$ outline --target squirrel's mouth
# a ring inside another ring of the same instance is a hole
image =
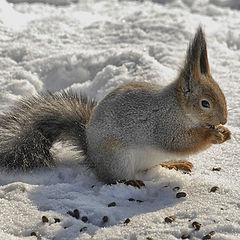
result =
[[[210,129],[215,129],[216,126],[208,123],[206,123],[205,126]]]

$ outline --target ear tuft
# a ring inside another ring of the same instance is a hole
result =
[[[210,71],[208,61],[207,50],[207,46],[204,33],[201,26],[199,26],[194,38],[192,42],[189,47],[187,57],[190,62],[190,64],[193,64],[195,68],[194,70],[197,71],[202,74],[210,74]]]
[[[193,39],[190,43],[188,48],[184,67],[181,73],[181,78],[183,78],[183,88],[184,92],[191,92],[192,87],[193,87],[195,81],[199,81],[197,80],[200,79],[200,75],[202,74],[206,75],[210,75],[210,70],[208,62],[207,50],[207,46],[204,33],[201,26],[199,26],[195,35]]]

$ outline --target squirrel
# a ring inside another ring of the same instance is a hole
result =
[[[166,162],[164,160],[176,157],[187,156],[205,149],[214,144],[219,144],[231,139],[231,132],[224,125],[227,121],[227,109],[225,97],[220,88],[210,74],[205,36],[201,26],[199,26],[193,39],[189,44],[184,63],[176,80],[165,87],[145,82],[130,82],[122,84],[110,92],[98,103],[83,96],[79,96],[70,91],[57,93],[44,93],[21,100],[7,112],[0,115],[0,165],[7,169],[18,169],[27,170],[39,167],[49,167],[54,166],[54,157],[51,151],[52,146],[55,142],[69,140],[84,154],[86,162],[95,169],[96,174],[100,180],[109,183],[124,179],[134,179],[137,172],[151,168],[159,164],[171,168],[184,168],[191,170],[192,164],[186,161]]]

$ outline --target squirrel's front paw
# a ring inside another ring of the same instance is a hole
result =
[[[212,130],[212,143],[215,144],[220,144],[230,139],[231,139],[231,134],[230,130],[225,127],[221,125],[217,126]]]

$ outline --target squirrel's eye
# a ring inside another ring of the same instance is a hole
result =
[[[210,103],[206,100],[202,100],[201,103],[202,107],[206,108],[210,108]]]

